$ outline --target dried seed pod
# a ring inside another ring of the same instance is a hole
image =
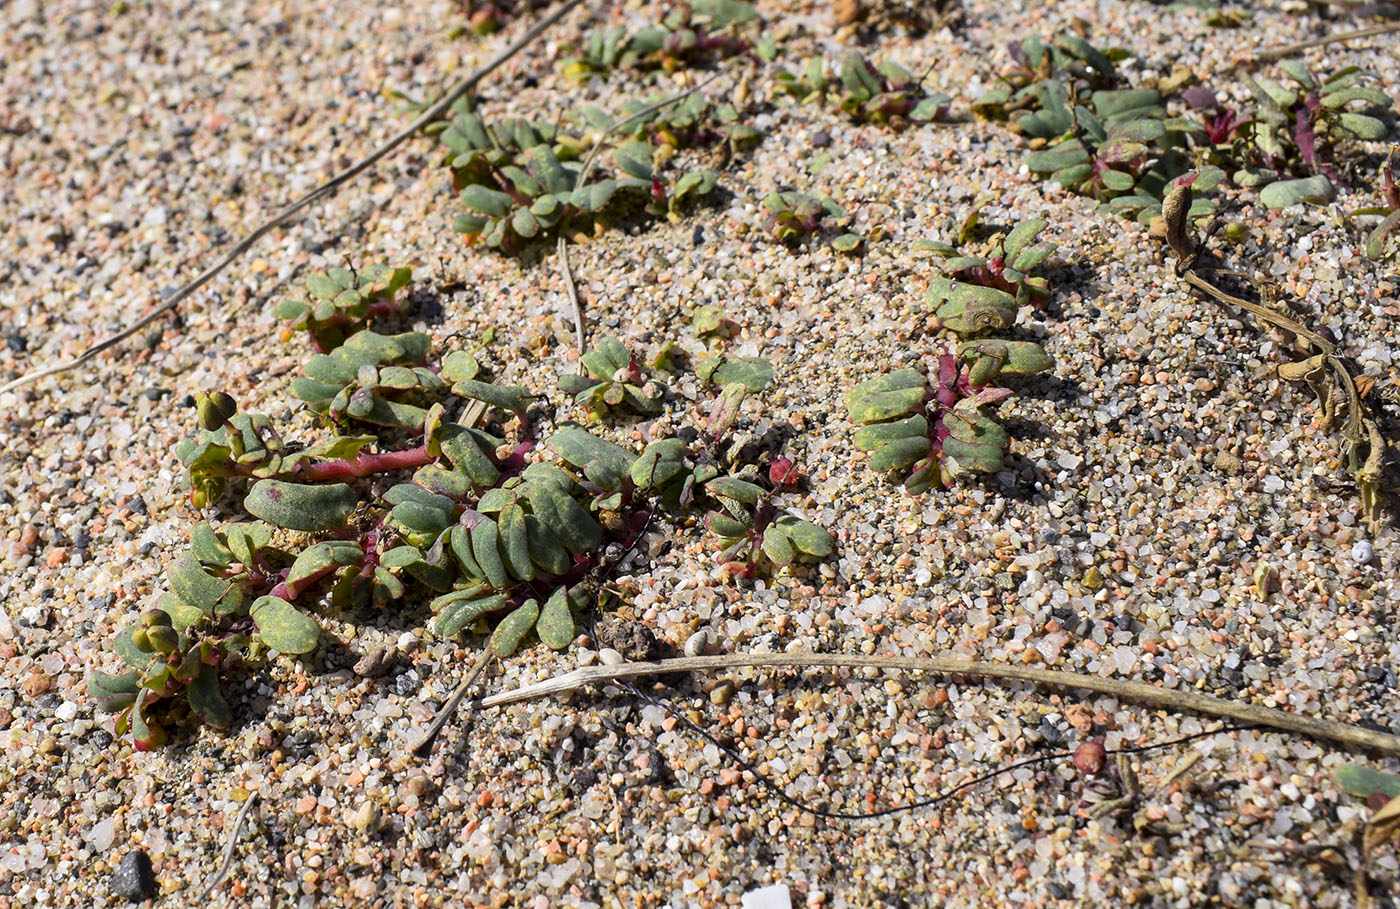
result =
[[[1162,214],[1165,225],[1165,238],[1168,245],[1181,261],[1188,261],[1195,257],[1195,247],[1187,228],[1187,219],[1192,199],[1190,183],[1177,183],[1163,202]]]

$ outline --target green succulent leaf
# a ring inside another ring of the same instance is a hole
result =
[[[564,650],[572,641],[575,634],[575,625],[571,609],[568,589],[561,586],[555,589],[541,610],[536,626],[537,633],[542,643],[555,650]]]
[[[264,479],[254,484],[244,501],[244,508],[251,514],[277,527],[308,532],[325,530],[342,525],[359,502],[353,488],[345,484],[307,485]]]
[[[232,713],[221,692],[217,668],[200,662],[197,673],[188,685],[187,694],[191,708],[208,724],[219,729],[226,729],[232,723]]]
[[[117,713],[133,705],[140,690],[141,673],[133,669],[118,675],[110,675],[93,669],[87,677],[88,694],[97,702],[98,709],[106,713]]]
[[[299,611],[287,601],[279,597],[263,596],[254,601],[249,611],[263,642],[273,649],[285,654],[302,654],[312,651],[319,641],[320,627],[315,619]]]
[[[528,599],[499,622],[490,639],[490,647],[497,657],[503,659],[514,654],[527,634],[535,627],[540,615],[539,605],[536,599]]]
[[[881,422],[906,415],[921,407],[927,395],[926,381],[923,373],[914,368],[906,368],[860,383],[847,394],[846,400],[848,411],[852,421],[860,424]]]

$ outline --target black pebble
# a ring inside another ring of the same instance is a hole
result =
[[[703,228],[701,225],[697,224],[694,229],[692,235],[692,243],[693,247],[699,247],[704,244],[705,240]]]
[[[157,401],[171,394],[170,389],[157,387],[153,387],[145,390],[144,394],[147,399],[153,401]]]
[[[813,133],[810,140],[810,144],[815,148],[824,148],[830,146],[832,142],[831,134],[826,129],[820,129]]]
[[[27,352],[27,339],[23,336],[17,333],[13,333],[6,336],[5,343],[10,351],[17,354]]]
[[[133,901],[141,901],[153,898],[157,891],[151,860],[143,851],[137,850],[127,854],[123,859],[112,876],[111,882],[113,891],[120,897]]]

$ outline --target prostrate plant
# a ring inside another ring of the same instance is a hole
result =
[[[926,300],[940,326],[963,336],[1007,329],[1014,325],[1019,307],[1042,302],[1049,297],[1047,278],[1030,274],[1056,249],[1055,244],[1035,242],[1047,223],[1039,219],[1022,222],[1007,233],[996,235],[967,254],[961,249],[973,239],[981,215],[974,210],[957,235],[957,245],[935,241],[921,241],[915,247],[932,251],[944,258],[939,266],[941,273],[931,284]]]
[[[306,331],[315,349],[323,354],[343,343],[348,328],[400,313],[406,304],[395,296],[411,279],[411,269],[370,266],[358,272],[345,268],[334,268],[309,276],[305,289],[280,303],[274,309],[274,315],[285,322],[281,337],[286,342],[296,331]]]
[[[614,337],[603,337],[581,358],[588,375],[565,375],[560,377],[560,387],[588,410],[589,418],[598,419],[607,415],[611,409],[628,408],[639,414],[654,414],[661,410],[665,387],[658,381],[648,378],[650,371]]]
[[[846,58],[838,74],[830,73],[824,60],[818,56],[808,60],[801,75],[788,71],[780,72],[776,78],[777,91],[790,96],[803,103],[836,95],[839,108],[859,122],[884,124],[932,122],[946,118],[951,97],[943,94],[930,94],[924,91],[921,80],[899,65],[888,61],[877,65],[859,53],[852,53]]]
[[[584,604],[608,542],[631,545],[657,502],[683,508],[700,496],[721,502],[714,459],[695,460],[679,438],[657,440],[638,456],[568,423],[547,441],[564,463],[525,462],[535,446],[526,409],[536,397],[525,389],[486,382],[477,357],[462,349],[432,363],[429,337],[416,331],[384,336],[363,327],[373,314],[365,309],[332,324],[344,343],[312,356],[291,389],[332,433],[314,443],[285,439],[265,414],[243,412],[226,392],[202,394],[197,399],[198,432],[177,447],[192,505],[203,510],[233,492],[240,501],[237,521],[194,526],[189,547],[168,569],[168,592],[116,637],[115,650],[129,668],[117,676],[93,671],[88,687],[102,709],[117,713],[116,730],[144,751],[166,741],[165,727],[193,712],[215,728],[229,725],[232,715],[221,689],[239,663],[255,662],[270,652],[301,655],[316,649],[322,628],[310,612],[314,603],[383,607],[413,597],[431,598],[434,632],[448,637],[492,619],[490,646],[497,656],[510,656],[532,632],[553,649],[568,647],[575,634],[573,611]],[[767,547],[740,566],[747,572],[831,553],[830,536],[794,516],[779,514],[770,497],[749,502]],[[718,434],[728,430],[749,383],[771,378],[771,366],[723,359],[707,372],[715,381],[733,380],[711,422]],[[634,362],[618,342],[607,339],[587,358],[629,402]],[[506,422],[496,435],[474,424],[492,409]],[[459,423],[446,418],[469,404],[478,415]]]
[[[852,421],[862,426],[854,438],[858,449],[872,452],[870,464],[877,471],[897,471],[905,475],[905,488],[914,495],[935,487],[946,488],[968,473],[995,473],[1002,468],[1009,437],[987,409],[1011,396],[1012,390],[987,384],[1000,377],[1030,375],[1050,368],[1053,362],[1037,343],[1021,341],[985,341],[960,344],[956,355],[945,351],[937,356],[936,373],[931,380],[921,369],[907,368],[861,383],[849,392],[845,401]]]
[[[588,139],[550,126],[511,118],[488,127],[463,98],[454,104],[452,120],[438,124],[439,140],[448,150],[443,163],[453,171],[453,185],[468,213],[457,218],[452,225],[471,241],[512,252],[525,242],[580,220],[592,222],[612,211],[628,196],[652,215],[670,215],[688,200],[709,192],[716,185],[713,173],[705,170],[681,174],[669,188],[659,175],[652,145],[633,139],[620,144],[606,157],[614,171],[595,167],[581,185],[579,179],[583,163],[580,159],[590,143]]]
[[[1052,360],[1037,342],[983,336],[1013,329],[1021,306],[1040,302],[1050,295],[1046,278],[1030,274],[1055,250],[1054,244],[1036,242],[1047,224],[1042,220],[1028,220],[978,243],[980,212],[974,209],[949,243],[926,240],[918,245],[943,257],[939,275],[931,282],[926,302],[933,311],[933,326],[963,338],[956,348],[938,353],[932,378],[917,368],[907,368],[863,382],[849,392],[845,401],[852,421],[862,426],[854,438],[858,448],[871,452],[871,465],[875,470],[900,472],[910,493],[948,486],[970,473],[994,473],[1002,468],[1009,437],[989,409],[1013,395],[1011,390],[991,384],[1002,378],[1027,376],[1052,368]],[[975,255],[962,254],[970,245]]]
[[[593,30],[564,64],[565,75],[580,81],[621,68],[672,71],[713,62],[749,50],[750,44],[739,33],[739,27],[759,19],[754,7],[739,0],[691,0],[676,6],[658,25],[632,31],[621,25]]]
[[[1115,212],[1146,223],[1161,214],[1161,202],[1172,181],[1189,172],[1194,164],[1187,152],[1189,133],[1197,126],[1192,120],[1168,117],[1163,97],[1154,89],[1124,87],[1107,55],[1074,36],[1061,36],[1049,45],[1033,38],[1012,46],[1013,67],[1001,77],[1003,84],[972,104],[978,115],[997,119],[1014,117],[1015,128],[1029,139],[1028,169],[1066,188],[1101,201],[1100,212]],[[1198,174],[1197,190],[1203,191],[1224,176],[1212,169]],[[1209,200],[1198,199],[1193,216],[1204,216],[1213,210]]]
[[[1355,67],[1348,67],[1321,81],[1301,62],[1289,60],[1278,63],[1285,81],[1259,76],[1245,78],[1258,103],[1250,122],[1242,129],[1250,143],[1251,161],[1259,166],[1236,176],[1236,183],[1267,183],[1284,173],[1321,174],[1339,187],[1345,184],[1330,162],[1333,143],[1346,140],[1382,140],[1387,134],[1386,124],[1371,113],[1390,109],[1393,101],[1381,90],[1359,84],[1369,76]]]
[[[732,474],[723,474],[716,451],[736,419],[747,391],[761,389],[771,378],[771,366],[753,359],[720,360],[708,375],[717,383],[729,380],[713,406],[705,430],[689,445],[677,437],[651,442],[639,456],[588,433],[580,427],[565,427],[551,437],[548,445],[584,476],[581,482],[604,512],[631,504],[644,494],[671,508],[685,508],[701,502],[713,503],[703,522],[720,539],[720,561],[739,577],[751,578],[797,562],[822,560],[834,552],[834,540],[827,531],[796,515],[780,510],[776,497],[798,486],[798,471],[788,458],[775,458],[769,465],[764,482],[757,464],[745,464]]]
[[[625,123],[632,138],[650,142],[657,149],[657,158],[668,158],[676,151],[720,146],[728,156],[748,150],[762,138],[761,130],[745,122],[735,104],[715,104],[696,91],[675,102],[662,105],[666,98],[631,99],[622,104],[615,115],[591,105],[576,109],[571,118],[587,130],[608,131],[617,123]],[[695,196],[706,195],[709,189],[695,190]],[[672,196],[682,195],[679,183]]]
[[[804,239],[820,232],[825,218],[841,219],[847,216],[845,212],[830,196],[809,194],[797,191],[771,193],[763,199],[762,206],[766,213],[765,224],[775,239],[789,246],[795,246]]]

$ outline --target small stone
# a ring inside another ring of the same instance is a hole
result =
[[[75,718],[78,712],[78,706],[75,702],[69,701],[65,701],[59,706],[55,712],[55,717],[62,721],[70,721]]]
[[[1368,541],[1362,540],[1354,544],[1351,549],[1351,557],[1353,561],[1360,565],[1369,564],[1373,559],[1375,554],[1373,545]]]
[[[378,830],[382,820],[382,812],[376,802],[366,801],[358,809],[352,819],[351,825],[359,834],[368,834]]]
[[[150,858],[144,851],[136,850],[129,853],[124,857],[111,877],[112,890],[120,897],[135,902],[153,898],[157,892],[157,886]]]
[[[1104,579],[1101,573],[1097,567],[1091,566],[1086,572],[1081,580],[1081,585],[1085,590],[1094,591],[1101,589],[1104,585]]]
[[[1243,464],[1240,458],[1229,452],[1221,452],[1214,458],[1214,466],[1216,470],[1228,475],[1237,475],[1243,470]]]
[[[709,696],[712,703],[717,706],[727,704],[732,698],[736,691],[736,686],[734,682],[726,679],[720,682],[710,691]]]
[[[1076,748],[1072,760],[1077,769],[1084,773],[1091,775],[1096,775],[1102,771],[1106,763],[1107,753],[1103,743],[1096,741],[1089,741],[1083,743]]]
[[[702,628],[688,638],[684,646],[684,652],[687,657],[697,657],[705,654],[711,644],[713,636],[709,628]]]
[[[598,657],[603,664],[609,666],[617,666],[623,664],[625,661],[621,653],[612,648],[601,648],[598,653]]]
[[[813,148],[825,148],[831,145],[832,141],[832,137],[829,131],[825,129],[819,129],[812,134],[810,141]]]
[[[386,675],[394,666],[397,661],[397,656],[396,652],[388,648],[380,646],[372,649],[361,657],[354,665],[353,670],[356,675],[362,678],[377,678]]]

